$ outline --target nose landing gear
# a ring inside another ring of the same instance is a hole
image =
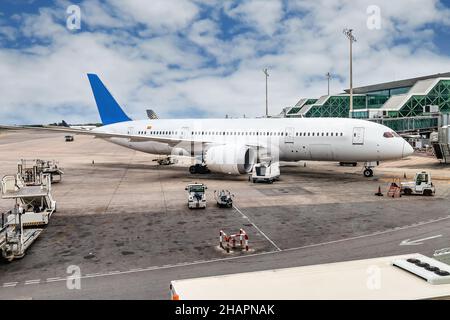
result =
[[[365,162],[364,165],[365,170],[363,172],[364,177],[372,177],[374,173],[372,168],[380,164],[379,163],[378,161],[373,161],[371,162]]]
[[[363,173],[364,176],[367,177],[372,177],[373,175],[373,170],[370,168],[366,168]]]

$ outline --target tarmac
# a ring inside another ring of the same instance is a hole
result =
[[[89,136],[75,136],[75,142],[64,142],[64,134],[19,132],[0,133],[0,175],[14,174],[19,158],[57,160],[65,172],[62,182],[53,186],[53,196],[59,207],[48,226],[22,259],[0,265],[0,299],[168,299],[170,280],[369,258],[417,252],[430,256],[435,250],[450,246],[450,169],[431,156],[416,154],[406,159],[383,163],[375,169],[374,178],[362,177],[362,167],[341,167],[337,163],[315,162],[284,163],[281,169],[281,179],[273,184],[251,183],[246,176],[232,176],[217,174],[189,175],[186,158],[172,166],[161,166],[153,161],[157,156],[132,151]],[[405,196],[393,199],[385,195],[392,178],[413,179],[415,173],[423,170],[431,172],[437,190],[435,197]],[[236,250],[229,254],[218,247],[220,230],[230,233],[237,232],[241,227],[249,234],[250,252]],[[207,210],[188,210],[185,186],[192,181],[207,184]],[[214,190],[227,189],[235,194],[234,207],[230,209],[216,208],[213,196]],[[81,289],[68,289],[69,266],[75,266],[81,271]],[[0,211],[7,211],[13,204],[8,200],[0,200]],[[379,186],[385,197],[374,196]],[[425,238],[410,245],[404,243]]]

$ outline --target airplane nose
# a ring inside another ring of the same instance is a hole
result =
[[[403,144],[403,148],[402,157],[406,157],[413,154],[414,150],[410,144],[406,141],[404,141]]]

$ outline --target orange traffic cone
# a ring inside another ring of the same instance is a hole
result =
[[[378,187],[378,192],[374,194],[377,196],[383,196],[383,193],[381,191],[381,186]]]

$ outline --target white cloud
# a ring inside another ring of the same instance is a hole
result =
[[[129,0],[125,1],[119,0],[108,0],[108,3],[114,6],[118,17],[124,19],[130,17],[135,21],[146,25],[150,30],[150,32],[158,33],[162,30],[169,31],[175,31],[186,27],[192,22],[199,12],[197,6],[192,2],[188,0],[172,0],[168,1],[164,0],[154,0],[150,1],[144,0]]]
[[[341,31],[345,27],[353,27],[358,40],[354,48],[354,85],[363,85],[450,70],[450,56],[439,54],[435,48],[433,24],[448,25],[449,10],[442,8],[436,0],[404,1],[377,0],[382,16],[382,30],[369,30],[366,26],[366,8],[372,1],[319,0],[313,1],[286,1],[284,6],[278,1],[249,1],[233,3],[211,0],[207,3],[200,1],[152,1],[152,6],[146,1],[87,1],[82,3],[82,31],[70,32],[65,27],[64,7],[69,2],[60,0],[56,8],[44,8],[34,15],[16,15],[15,22],[21,21],[21,29],[7,31],[16,38],[21,34],[30,44],[20,49],[0,48],[1,101],[0,118],[2,123],[49,123],[64,119],[70,122],[97,121],[98,117],[86,75],[87,72],[97,72],[118,101],[133,118],[144,118],[145,107],[152,107],[160,115],[189,114],[189,108],[194,108],[212,116],[239,115],[255,116],[263,113],[265,100],[263,67],[270,66],[269,91],[270,111],[277,113],[284,107],[296,103],[300,97],[316,97],[326,93],[325,73],[329,71],[336,76],[332,82],[332,91],[339,92],[347,86],[348,64],[348,43]],[[218,20],[221,12],[227,14],[244,26],[253,26],[248,31],[225,37]],[[202,6],[211,5],[208,17],[200,14]],[[143,25],[138,34],[133,29]],[[282,11],[287,11],[291,14],[285,17]]]
[[[283,13],[283,6],[281,0],[245,0],[235,5],[236,1],[226,1],[224,7],[227,14],[232,18],[243,21],[251,28],[268,35],[272,35],[277,29],[277,25],[281,21]]]

